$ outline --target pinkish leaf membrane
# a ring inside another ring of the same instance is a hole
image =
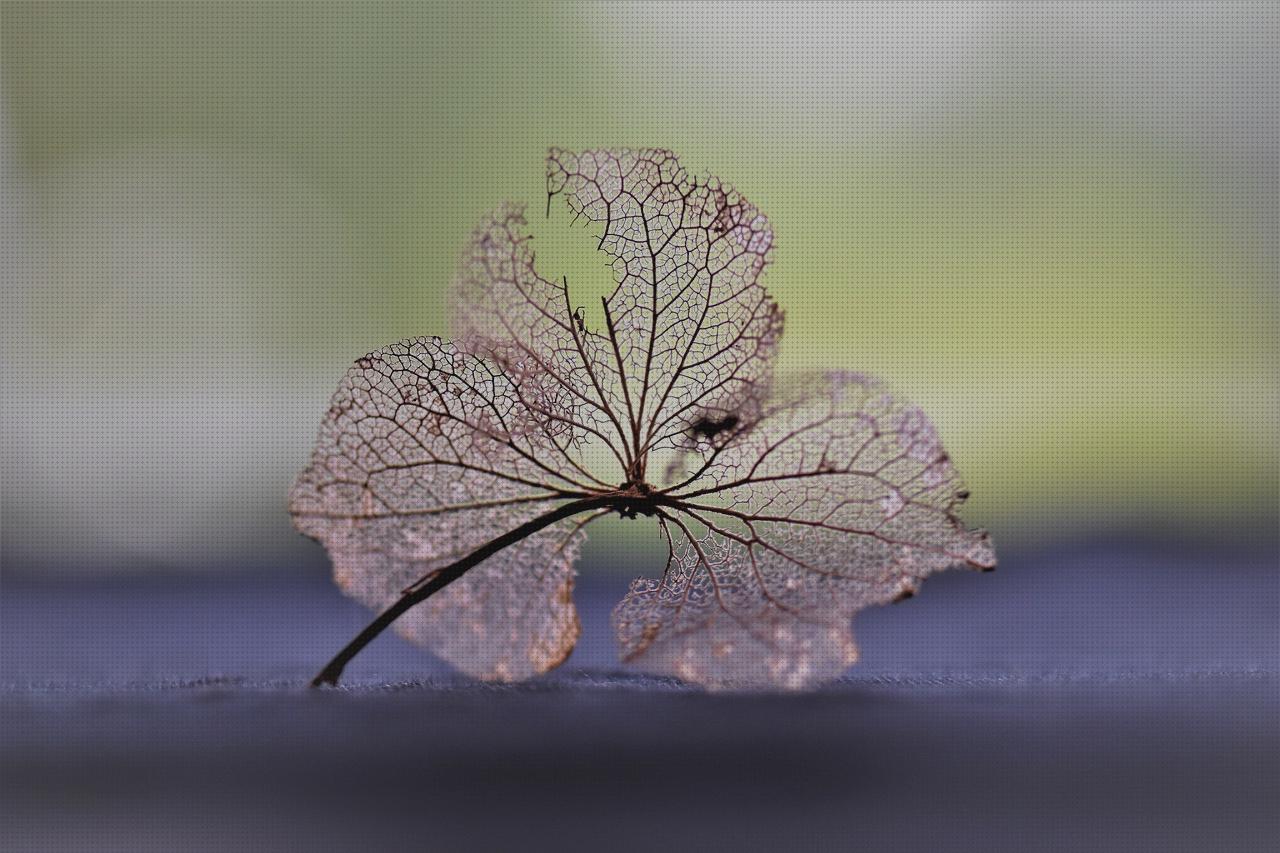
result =
[[[774,381],[771,361],[781,334],[782,313],[759,282],[773,243],[772,228],[755,206],[715,178],[694,179],[667,150],[595,151],[573,154],[553,149],[548,160],[548,191],[596,228],[599,247],[611,260],[617,286],[604,303],[604,329],[589,328],[564,282],[538,273],[523,211],[502,205],[475,230],[463,255],[453,290],[455,342],[421,339],[394,344],[356,361],[332,400],[312,457],[290,494],[297,528],[327,546],[342,590],[374,609],[413,604],[396,623],[398,630],[473,677],[504,681],[528,678],[563,663],[579,635],[572,599],[573,566],[589,522],[609,512],[656,517],[669,551],[661,576],[636,580],[612,619],[626,660],[645,669],[718,688],[804,688],[839,675],[857,656],[849,622],[857,610],[909,596],[925,576],[951,566],[994,567],[995,556],[985,533],[966,530],[953,513],[967,495],[928,418],[873,379],[846,371]],[[483,559],[437,591],[423,589],[469,555]],[[514,543],[493,542],[517,529],[531,531]]]

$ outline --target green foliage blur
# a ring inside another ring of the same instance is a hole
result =
[[[210,562],[269,563],[303,554],[283,506],[336,382],[356,355],[406,336],[447,333],[444,298],[457,253],[480,215],[507,197],[527,202],[544,274],[566,275],[589,316],[612,283],[602,255],[558,203],[544,219],[543,161],[547,147],[660,146],[736,185],[774,221],[777,251],[765,282],[788,313],[783,370],[845,366],[882,375],[931,414],[973,493],[966,516],[1010,544],[1129,531],[1247,537],[1277,521],[1280,347],[1275,229],[1275,105],[1254,84],[1276,79],[1264,32],[1275,32],[1275,8],[1174,9],[1156,25],[1141,7],[1078,7],[1064,18],[1003,6],[852,9],[579,5],[9,4],[0,7],[6,218],[6,381],[3,568],[51,565],[186,567]],[[603,539],[629,535],[620,521]]]

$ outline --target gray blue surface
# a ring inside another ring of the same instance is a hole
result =
[[[392,636],[378,641],[350,667],[345,691],[308,691],[304,681],[369,618],[336,592],[320,569],[168,580],[37,582],[7,573],[0,595],[0,743],[4,849],[166,850],[181,849],[598,849],[1269,850],[1280,844],[1280,583],[1274,546],[1231,549],[1111,542],[1005,556],[994,575],[956,572],[929,581],[915,600],[860,615],[854,625],[865,658],[843,681],[815,694],[788,696],[709,695],[676,683],[627,674],[616,662],[606,618],[625,580],[598,576],[586,565],[579,593],[585,636],[568,664],[552,677],[510,688],[471,684]]]

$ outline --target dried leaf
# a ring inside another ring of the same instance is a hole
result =
[[[327,545],[340,588],[373,609],[389,607],[407,588],[476,549],[499,533],[541,514],[571,481],[556,474],[555,432],[523,404],[513,382],[495,366],[438,339],[420,339],[391,346],[360,359],[348,373],[334,397],[310,464],[295,484],[289,506],[299,530]],[[525,678],[556,666],[570,653],[579,631],[571,596],[574,560],[584,537],[569,520],[539,532],[495,556],[404,617],[397,629],[428,647],[462,671],[480,678],[507,680]]]
[[[788,381],[775,393],[771,360],[781,332],[782,313],[758,282],[774,240],[768,222],[752,204],[714,178],[694,179],[664,150],[570,153],[553,150],[548,160],[548,193],[564,195],[573,214],[600,225],[599,248],[612,259],[618,287],[605,301],[605,329],[593,331],[573,305],[567,284],[538,274],[522,210],[503,205],[474,232],[454,286],[456,343],[422,339],[389,347],[361,359],[338,388],[309,466],[296,483],[290,505],[299,529],[327,545],[342,589],[372,607],[389,609],[316,679],[334,682],[348,658],[402,612],[397,628],[473,676],[503,680],[526,678],[560,664],[572,649],[579,630],[571,599],[574,563],[587,523],[606,512],[657,517],[670,548],[662,578],[637,580],[613,616],[625,658],[644,668],[714,687],[799,689],[836,676],[857,658],[848,623],[857,610],[910,595],[924,576],[953,565],[995,566],[987,536],[964,529],[953,512],[966,495],[928,419],[871,378],[839,372]]]
[[[849,625],[855,611],[911,594],[926,575],[960,563],[988,569],[995,559],[987,538],[964,530],[951,512],[967,495],[923,413],[894,399],[879,382],[854,374],[833,373],[788,384],[793,396],[772,406],[755,427],[720,447],[705,443],[703,453],[691,455],[695,467],[671,493],[681,506],[664,521],[673,557],[662,579],[638,579],[613,616],[626,659],[645,668],[713,686],[772,686],[794,689],[837,676],[858,658]]]
[[[677,445],[692,424],[703,419],[751,419],[770,388],[771,360],[782,330],[782,312],[757,281],[767,262],[774,236],[768,222],[750,202],[715,179],[694,181],[668,151],[587,152],[577,155],[553,149],[549,158],[548,189],[553,194],[565,193],[572,212],[602,226],[599,248],[611,258],[618,286],[605,305],[616,343],[625,404],[636,434],[632,438],[633,455],[642,457],[652,451]]]

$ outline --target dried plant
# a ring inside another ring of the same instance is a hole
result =
[[[571,299],[567,282],[538,274],[522,208],[504,205],[472,233],[453,291],[455,341],[424,337],[387,346],[356,361],[334,396],[311,460],[292,490],[289,506],[299,530],[326,545],[342,590],[383,613],[318,675],[314,683],[336,683],[346,663],[389,624],[475,678],[510,681],[541,674],[566,660],[580,632],[572,597],[575,561],[590,523],[608,513],[656,518],[669,550],[660,578],[635,580],[612,617],[625,661],[711,687],[799,689],[836,676],[858,658],[849,625],[856,610],[910,596],[924,576],[954,565],[991,569],[996,561],[987,534],[966,530],[953,513],[967,495],[925,414],[861,374],[839,371],[775,381],[772,366],[784,315],[758,281],[773,248],[772,227],[754,205],[715,178],[694,178],[663,150],[552,152],[548,159],[548,200],[563,195],[574,217],[599,227],[599,248],[610,258],[618,286],[604,302],[604,329],[592,329]]]

